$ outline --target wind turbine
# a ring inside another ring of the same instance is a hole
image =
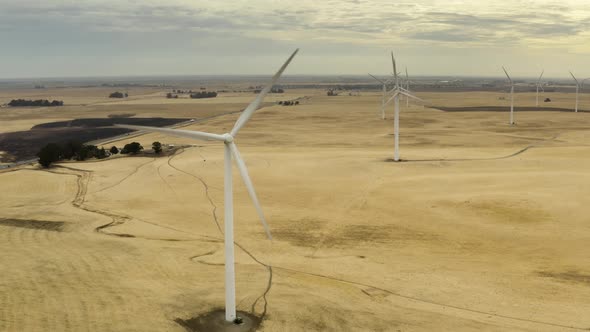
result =
[[[576,83],[576,99],[575,108],[575,112],[578,112],[579,100],[579,94],[580,84],[578,80],[576,78],[570,70],[571,77],[572,76]]]
[[[245,164],[238,150],[234,140],[239,131],[248,121],[264,99],[298,51],[297,48],[273,77],[271,81],[258,95],[255,99],[242,113],[229,133],[218,134],[187,130],[129,125],[114,125],[120,127],[137,130],[160,133],[200,140],[209,140],[220,141],[224,143],[224,162],[225,166],[224,185],[224,208],[225,264],[225,321],[237,323],[236,312],[235,289],[233,211],[232,155],[251,199],[257,211],[268,238],[272,240],[269,228],[261,208]]]
[[[387,105],[386,101],[387,89],[387,85],[391,83],[391,81],[389,80],[385,81],[380,79],[376,77],[371,74],[368,74],[373,78],[381,83],[382,83],[382,97],[381,110],[381,114],[382,120],[385,120],[385,108]]]
[[[501,68],[504,70],[504,71],[510,82],[511,90],[511,98],[510,117],[510,125],[514,125],[514,117],[513,112],[514,114],[514,84],[508,73],[504,67]]]
[[[407,67],[405,68],[406,76],[406,89],[409,93],[410,89],[410,83],[408,73]],[[406,97],[406,107],[409,107],[409,98]]]
[[[539,89],[542,89],[544,92],[544,90],[541,85],[541,80],[544,73],[544,70],[543,70],[537,82],[536,87],[536,107],[539,107]]]
[[[395,87],[390,91],[394,93],[390,98],[387,103],[394,99],[394,135],[395,139],[394,152],[394,161],[399,161],[399,115],[400,111],[399,100],[400,95],[422,101],[422,99],[414,96],[401,86],[399,80],[398,73],[396,69],[396,64],[394,56],[392,51],[391,55],[393,68]]]

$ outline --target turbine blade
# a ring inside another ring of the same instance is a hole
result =
[[[406,76],[406,80],[409,80],[408,71],[407,67],[405,68]]]
[[[539,85],[541,80],[544,73],[544,70],[542,70],[541,76],[540,74],[537,84],[538,85]]]
[[[386,82],[376,77],[369,73],[368,75],[375,79],[376,80],[382,83],[382,84],[386,84]]]
[[[203,140],[212,140],[225,141],[225,137],[222,135],[196,131],[167,128],[154,127],[146,126],[142,126],[119,124],[114,124],[115,128],[116,127],[131,129],[139,131],[156,132],[170,135],[175,136]]]
[[[511,84],[512,86],[513,82],[505,68],[502,66],[502,70],[503,69]]]
[[[400,91],[399,93],[406,96],[417,100],[422,102],[426,102],[424,100],[413,95],[404,91]]]
[[[579,85],[579,82],[578,81],[572,72],[570,70],[570,73],[573,78],[576,82],[577,85]]]
[[[395,76],[395,80],[396,86],[398,83],[398,76],[396,66],[396,62],[392,51],[391,54],[393,68],[393,72]]]
[[[300,49],[296,49],[292,54],[282,66],[275,74],[272,79],[264,88],[258,95],[255,99],[242,113],[236,122],[230,134],[235,137],[238,132],[245,124],[249,120],[252,115],[259,107],[265,97],[276,83],[286,68],[297,53]]]
[[[396,90],[395,91],[391,97],[390,97],[386,103],[386,105],[390,103],[400,92]]]
[[[239,171],[247,190],[252,201],[256,209],[266,233],[268,238],[272,241],[272,236],[270,230],[263,213],[261,208],[256,194],[252,183],[248,173],[247,168],[236,146],[232,141],[229,145]]]

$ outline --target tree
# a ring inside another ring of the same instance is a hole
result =
[[[106,150],[105,151],[104,147],[101,147],[101,149],[97,149],[95,152],[95,157],[98,159],[103,159],[108,157]]]
[[[79,161],[83,161],[89,158],[95,157],[97,154],[98,149],[96,146],[92,145],[83,145],[76,155],[76,160]]]
[[[157,141],[152,143],[152,147],[153,151],[157,154],[160,154],[162,151],[162,147],[160,142]]]
[[[124,98],[125,96],[126,95],[122,93],[117,91],[118,92],[111,93],[109,96],[109,98]]]
[[[48,168],[52,163],[60,160],[61,156],[61,147],[54,143],[49,143],[41,149],[37,155],[39,157],[38,161],[43,167]]]
[[[42,99],[36,100],[14,99],[9,102],[8,105],[14,107],[48,107],[63,106],[63,101],[54,100],[50,102],[49,100],[44,100]]]
[[[112,146],[109,151],[112,154],[117,154],[119,153],[119,149],[115,146]]]
[[[78,155],[83,146],[82,142],[71,140],[67,142],[61,147],[61,158],[66,159],[72,159],[73,157]]]
[[[126,154],[130,153],[135,155],[136,154],[142,150],[143,150],[143,147],[137,142],[131,142],[133,143],[126,144],[121,151],[121,154]]]
[[[217,92],[209,91],[210,92],[204,91],[200,91],[202,92],[198,92],[190,94],[190,98],[194,99],[207,98],[214,98],[218,96]]]

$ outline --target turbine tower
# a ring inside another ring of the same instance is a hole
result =
[[[257,110],[268,93],[297,53],[297,48],[292,54],[250,105],[244,110],[229,133],[217,134],[188,130],[128,125],[116,125],[114,126],[143,131],[155,132],[199,140],[210,140],[224,142],[224,206],[225,268],[225,319],[229,322],[237,322],[236,312],[234,256],[233,201],[232,155],[246,188],[259,216],[268,238],[272,240],[269,228],[261,208],[245,164],[238,150],[234,140],[239,131],[249,120],[253,114]]]
[[[576,99],[575,108],[575,112],[578,112],[579,100],[579,94],[580,84],[578,80],[576,78],[570,70],[571,77],[572,76],[576,83]]]
[[[376,77],[371,74],[369,74],[370,76],[381,83],[382,83],[382,93],[381,112],[381,116],[382,120],[385,120],[385,108],[387,105],[386,101],[387,91],[387,85],[391,83],[391,80],[384,81]]]
[[[394,93],[393,94],[388,101],[388,104],[392,99],[394,102],[394,135],[395,139],[394,146],[394,161],[399,161],[399,118],[400,108],[399,101],[400,95],[404,96],[407,98],[412,98],[421,101],[423,100],[414,96],[401,86],[399,80],[398,73],[396,69],[396,62],[392,51],[391,55],[393,68],[394,78],[395,87],[390,91]]]
[[[510,83],[511,89],[511,97],[510,116],[510,121],[509,123],[510,125],[514,125],[514,84],[508,73],[504,67],[502,67]]]
[[[539,89],[542,89],[544,92],[544,90],[541,85],[541,80],[544,73],[544,70],[543,70],[537,82],[536,87],[536,107],[539,107]]]

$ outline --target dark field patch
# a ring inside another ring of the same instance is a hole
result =
[[[116,118],[111,117],[107,118],[98,118],[76,119],[68,121],[51,122],[37,125],[31,128],[33,129],[48,128],[62,128],[79,127],[86,128],[109,127],[115,124],[127,124],[147,126],[157,126],[155,127],[169,126],[181,122],[186,121],[189,119],[179,118],[132,118],[124,117]]]
[[[36,220],[18,219],[8,219],[0,218],[0,226],[18,227],[21,228],[33,229],[62,232],[65,222],[49,221]]]
[[[105,139],[116,136],[132,132],[130,129],[110,127],[115,123],[162,127],[163,126],[168,126],[189,120],[180,118],[98,118],[94,119],[77,119],[69,121],[52,122],[34,126],[31,130],[5,133],[0,133],[0,151],[4,151],[7,153],[0,157],[0,162],[13,162],[31,159],[35,158],[37,152],[45,145],[49,143],[56,143],[60,144],[72,140],[83,142]]]
[[[135,113],[123,113],[121,114],[109,114],[108,117],[111,118],[118,118],[116,119],[124,118],[128,118],[132,117],[136,115]]]
[[[447,112],[479,112],[477,111],[486,112],[509,112],[510,106],[484,106],[462,107],[454,107],[434,106],[430,106],[431,108],[436,109]],[[531,111],[540,111],[563,112],[574,112],[574,108],[563,108],[541,107],[518,107],[514,106],[514,112]],[[578,112],[590,112],[587,110],[583,110],[579,109]]]
[[[536,274],[544,278],[545,277],[555,279],[559,281],[572,282],[570,283],[584,284],[590,287],[590,274],[584,274],[577,271],[557,272],[541,271]]]
[[[286,241],[296,246],[305,247],[313,246],[320,244],[324,247],[347,247],[369,243],[387,244],[396,242],[419,241],[436,241],[437,237],[433,234],[421,232],[395,225],[385,224],[381,226],[365,224],[357,224],[341,225],[334,229],[328,229],[324,227],[329,223],[323,221],[307,219],[290,221],[287,227],[273,227],[273,234],[276,239]]]
[[[236,315],[244,321],[240,324],[236,324],[225,321],[225,313],[224,309],[218,309],[199,316],[185,320],[179,318],[174,321],[184,327],[189,332],[255,332],[261,323],[261,318],[246,312],[238,311]]]

